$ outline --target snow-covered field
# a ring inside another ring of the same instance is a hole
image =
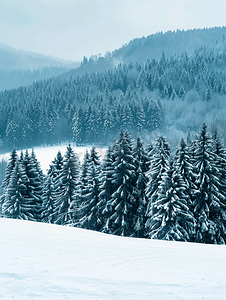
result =
[[[61,154],[64,156],[65,153],[68,145],[66,144],[64,145],[55,146],[41,147],[35,147],[34,150],[35,153],[37,158],[41,165],[42,170],[46,175],[46,171],[54,158],[57,156],[58,151],[61,151]],[[84,155],[84,154],[87,149],[89,152],[92,147],[93,146],[78,147],[74,147],[72,144],[72,147],[74,151],[78,156],[81,162],[82,162]],[[103,157],[105,152],[106,148],[100,148],[96,147],[97,150],[100,156]],[[7,160],[9,157],[10,153],[5,153],[7,154],[1,154],[0,157],[0,161],[3,160]],[[32,149],[28,149],[29,153],[31,153]],[[18,155],[20,155],[20,151],[17,151]]]
[[[226,299],[226,247],[218,245],[208,245],[127,238],[112,236],[86,230],[55,225],[8,219],[0,219],[0,298],[5,299],[86,299],[126,299],[130,300],[149,299],[190,299],[209,299],[213,300]]]

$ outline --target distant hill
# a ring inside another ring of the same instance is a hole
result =
[[[213,27],[215,28],[196,29],[184,31],[185,30],[170,31],[163,33],[161,32],[154,34],[138,39],[138,38],[131,41],[126,45],[117,50],[112,53],[112,58],[118,60],[122,60],[123,63],[129,63],[132,61],[141,62],[145,62],[147,58],[152,59],[160,59],[163,50],[167,58],[178,54],[186,51],[188,55],[204,45],[211,48],[217,47],[218,44],[225,40],[226,32],[226,27]]]
[[[41,80],[60,75],[70,69],[74,69],[78,67],[81,63],[70,61],[64,60],[31,52],[21,50],[17,50],[4,44],[0,44],[0,90],[6,90],[28,85],[35,81]]]
[[[17,50],[4,44],[0,44],[0,70],[7,70],[7,71],[16,69],[27,70],[39,70],[48,67],[65,67],[70,69],[75,68],[79,66],[79,62],[68,61],[44,55],[22,50]]]

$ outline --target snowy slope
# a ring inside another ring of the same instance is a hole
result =
[[[226,246],[208,245],[127,238],[107,235],[86,230],[55,225],[8,219],[0,219],[0,298],[5,299],[78,299],[126,299],[130,300],[145,299],[190,299],[226,299]]]

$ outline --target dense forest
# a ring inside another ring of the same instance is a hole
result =
[[[167,31],[166,33],[161,32],[140,38],[136,38],[125,44],[122,47],[111,52],[108,50],[104,56],[98,55],[92,55],[90,58],[84,57],[81,67],[75,70],[71,70],[71,74],[81,74],[85,72],[93,72],[111,68],[118,65],[119,63],[124,64],[136,63],[143,64],[146,62],[147,58],[158,60],[160,60],[163,50],[167,58],[173,57],[185,52],[190,56],[196,50],[204,46],[217,52],[225,51],[225,45],[226,27],[215,27],[213,28],[209,28],[186,30]]]
[[[103,232],[116,235],[125,236],[216,244],[226,244],[226,204],[225,200],[226,190],[225,172],[226,160],[226,152],[222,142],[216,130],[210,135],[207,130],[207,126],[204,122],[195,139],[186,141],[182,138],[174,154],[170,145],[163,136],[159,136],[155,142],[144,148],[142,140],[138,137],[134,144],[127,131],[121,131],[118,137],[106,152],[105,157],[101,160],[95,148],[85,154],[81,165],[70,144],[64,156],[59,151],[49,168],[48,175],[44,176],[34,153],[23,152],[18,156],[17,152],[13,150],[7,165],[3,187],[4,191],[1,197],[2,213],[4,217],[67,225]]]
[[[226,67],[226,52],[219,53],[207,48],[202,47],[189,56],[185,53],[167,59],[163,51],[160,60],[148,60],[143,64],[136,63],[120,64],[113,68],[102,71],[80,75],[66,73],[56,78],[52,78],[35,82],[31,86],[0,92],[0,134],[2,147],[11,149],[11,147],[24,148],[46,144],[60,143],[64,141],[75,141],[78,145],[90,143],[105,143],[115,138],[121,128],[127,128],[134,138],[138,133],[145,139],[150,139],[150,135],[155,134],[157,129],[161,134],[166,134],[173,145],[178,142],[178,136],[186,136],[188,132],[194,132],[198,130],[200,120],[212,126],[220,125],[220,129],[225,127]]]

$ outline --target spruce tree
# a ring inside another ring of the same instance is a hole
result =
[[[4,216],[8,218],[22,219],[27,220],[35,221],[34,212],[35,207],[33,197],[28,197],[27,191],[27,187],[29,180],[27,176],[23,164],[22,166],[17,160],[13,169],[7,190],[5,196],[5,200],[2,208]]]
[[[91,147],[93,148],[90,150],[89,160],[89,164],[93,165],[92,164],[93,162],[94,166],[98,168],[99,169],[101,163],[100,162],[100,156],[99,156],[97,151],[95,147]]]
[[[194,209],[194,214],[197,220],[196,234],[195,239],[196,242],[207,243],[223,243],[224,239],[224,231],[221,227],[222,223],[222,210],[225,210],[225,197],[222,192],[224,189],[222,185],[222,181],[220,179],[220,171],[217,162],[217,157],[212,150],[211,145],[212,142],[207,131],[207,127],[204,122],[201,129],[196,143],[195,156],[195,168],[197,179],[196,178],[197,189],[194,195],[194,199],[193,203]]]
[[[10,180],[12,173],[13,170],[17,161],[18,157],[17,153],[15,149],[16,148],[14,148],[11,153],[9,158],[7,164],[5,171],[5,176],[2,183],[2,188],[3,192],[1,197],[0,200],[0,210],[5,200],[5,198],[7,190]]]
[[[15,147],[12,151],[8,160],[5,172],[5,177],[2,183],[2,187],[3,189],[7,188],[8,185],[10,180],[11,175],[17,161],[18,157],[17,153],[15,149]]]
[[[109,218],[111,214],[111,206],[109,205],[109,201],[113,193],[115,187],[113,183],[112,183],[114,171],[113,161],[114,163],[113,154],[113,150],[110,146],[106,152],[106,153],[101,166],[101,170],[102,170],[99,176],[100,180],[100,188],[99,201],[98,206],[100,210],[100,218],[103,225],[101,231],[108,233],[110,232],[109,223]]]
[[[83,162],[80,169],[78,179],[75,190],[74,189],[73,196],[73,200],[70,205],[69,212],[70,217],[72,225],[73,224],[78,224],[79,221],[82,217],[81,210],[79,210],[83,200],[83,195],[85,194],[88,184],[88,172],[90,164],[90,156],[88,151],[86,150],[85,154],[84,155]]]
[[[152,155],[150,163],[150,168],[147,173],[148,182],[147,184],[146,191],[146,195],[148,203],[147,206],[146,217],[148,218],[152,217],[153,213],[156,213],[152,210],[156,207],[152,205],[154,204],[158,197],[158,193],[160,184],[162,180],[162,177],[168,165],[171,153],[169,145],[166,141],[166,139],[162,136],[160,136],[157,140],[153,150],[152,151]]]
[[[194,219],[187,205],[187,198],[184,192],[186,188],[184,181],[181,175],[177,173],[172,160],[170,160],[162,177],[159,187],[156,199],[151,205],[150,209],[154,212],[148,219],[146,223],[147,233],[147,237],[154,239],[172,240],[181,241],[190,241],[189,233],[193,227]]]
[[[47,223],[53,223],[53,211],[54,205],[53,200],[54,202],[55,191],[53,182],[51,177],[49,176],[47,176],[47,177],[44,184],[43,193],[42,213],[41,214],[42,222]]]
[[[216,157],[216,162],[219,172],[220,172],[219,177],[221,185],[221,191],[225,196],[226,198],[226,151],[223,145],[223,141],[221,140],[217,131],[217,129],[214,129],[212,136],[211,150],[212,150]],[[223,202],[226,203],[226,201]]]
[[[100,214],[98,205],[99,199],[100,187],[99,172],[97,168],[97,165],[96,167],[93,161],[89,166],[87,179],[88,183],[82,194],[82,202],[79,208],[79,213],[82,217],[81,218],[76,226],[83,228],[95,230],[97,231],[101,229],[102,226],[100,218],[99,219]]]
[[[136,199],[137,205],[134,224],[135,223],[134,227],[134,231],[133,235],[137,237],[144,237],[145,227],[146,218],[145,215],[147,204],[147,200],[145,191],[148,180],[146,174],[149,168],[149,164],[150,160],[148,155],[144,149],[143,144],[140,138],[138,136],[135,148],[133,149],[133,153],[135,168],[135,175],[136,173],[135,184],[134,195]]]
[[[135,167],[133,163],[134,159],[132,155],[131,147],[131,143],[128,139],[128,135],[121,131],[119,139],[115,144],[114,150],[116,159],[113,165],[115,170],[112,176],[112,183],[115,187],[110,199],[107,204],[107,205],[111,206],[112,211],[111,216],[109,219],[108,226],[111,232],[116,235],[126,236],[130,236],[133,232],[134,224],[134,218],[136,210],[137,204],[136,200],[133,194],[134,192]]]
[[[186,188],[185,193],[188,197],[188,204],[191,209],[193,193],[196,187],[194,183],[195,179],[195,175],[193,171],[193,167],[192,162],[187,144],[183,138],[180,141],[180,145],[177,147],[175,157],[175,165],[179,174],[181,175],[184,181]]]
[[[43,201],[42,197],[44,185],[44,180],[45,178],[39,162],[36,157],[36,155],[34,151],[34,149],[32,149],[31,157],[31,161],[33,169],[33,170],[30,175],[31,177],[32,175],[33,189],[33,194],[35,202],[35,214],[37,221],[41,221],[42,217],[41,218],[42,210],[42,201]]]
[[[72,204],[74,192],[76,188],[79,171],[79,161],[77,156],[74,152],[70,144],[69,145],[66,152],[64,157],[63,166],[62,170],[56,178],[55,182],[55,186],[56,192],[54,198],[54,204],[53,213],[54,223],[63,225],[69,221],[69,215],[68,213],[71,202]]]
[[[52,176],[53,182],[57,176],[58,176],[61,171],[63,167],[63,157],[61,153],[61,151],[58,151],[57,155],[54,159],[49,167],[49,169],[47,173],[51,178]]]
[[[77,210],[75,214],[79,219],[76,225],[77,226],[84,228],[96,230],[100,230],[101,226],[99,216],[100,215],[98,205],[99,201],[100,183],[100,178],[99,180],[100,172],[100,158],[97,151],[95,147],[92,147],[90,154],[86,153],[83,164],[83,172],[82,176],[79,180],[84,180],[87,182],[81,182],[80,190],[77,190],[76,199],[73,204],[74,210]]]

